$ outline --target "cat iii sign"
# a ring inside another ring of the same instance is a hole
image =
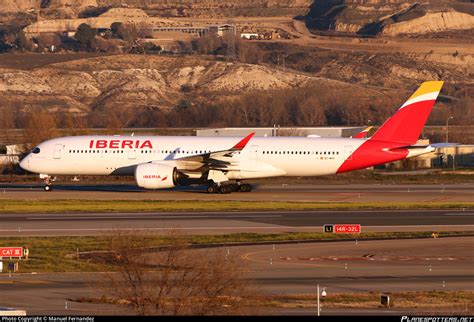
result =
[[[14,257],[19,258],[23,257],[23,248],[21,247],[0,247],[0,258],[5,257],[9,258],[13,258]]]

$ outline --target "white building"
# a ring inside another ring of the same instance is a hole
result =
[[[6,165],[9,164],[17,164],[19,161],[19,154],[21,154],[21,147],[18,145],[0,145],[0,166]]]
[[[248,128],[226,128],[200,129],[196,130],[196,136],[245,136],[254,131],[256,136],[309,136],[332,137],[349,137],[357,134],[362,131],[365,127],[257,127],[259,128],[250,127]]]
[[[258,33],[241,33],[240,36],[241,38],[248,39],[258,39],[259,35]]]

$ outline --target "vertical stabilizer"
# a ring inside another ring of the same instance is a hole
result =
[[[443,81],[429,81],[421,84],[417,91],[401,106],[399,110],[380,127],[371,138],[371,140],[395,142],[399,142],[408,145],[416,143],[433,107],[436,100],[443,85]]]

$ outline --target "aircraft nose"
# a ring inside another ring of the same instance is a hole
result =
[[[28,171],[29,169],[29,156],[26,156],[19,164],[21,168]]]

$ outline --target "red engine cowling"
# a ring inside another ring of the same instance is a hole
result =
[[[176,186],[177,179],[178,173],[175,166],[170,164],[156,163],[147,163],[138,165],[135,170],[135,179],[138,186],[147,189],[159,189],[170,188]]]

